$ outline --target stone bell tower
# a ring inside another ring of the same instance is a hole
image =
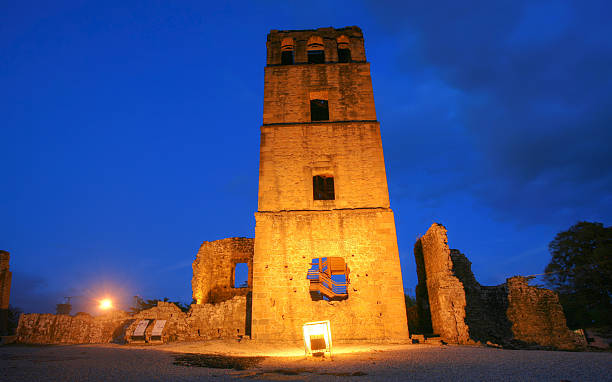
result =
[[[379,123],[376,117],[369,64],[366,60],[362,30],[357,27],[291,31],[271,30],[267,40],[267,65],[265,69],[264,108],[261,135],[258,204],[253,265],[252,335],[256,340],[302,340],[302,324],[311,321],[330,320],[333,340],[402,341],[408,338],[403,288],[393,212],[390,208]]]

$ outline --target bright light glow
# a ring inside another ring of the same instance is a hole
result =
[[[303,334],[306,354],[326,353],[327,351],[331,355],[332,343],[330,325],[329,319],[324,321],[311,322],[303,324]]]
[[[99,308],[102,310],[107,310],[112,308],[112,301],[109,299],[107,298],[100,301],[100,303]]]

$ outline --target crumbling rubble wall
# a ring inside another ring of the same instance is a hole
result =
[[[484,343],[488,341],[495,343],[501,343],[505,340],[512,337],[511,328],[511,324],[507,318],[506,313],[508,305],[507,292],[507,288],[505,284],[494,286],[482,286],[476,279],[471,269],[471,263],[466,256],[455,249],[451,249],[450,252],[454,275],[457,277],[462,284],[465,292],[466,301],[465,312],[465,322],[469,329],[469,336],[471,340]]]
[[[79,313],[74,316],[49,314],[21,314],[17,331],[17,342],[35,344],[74,344],[97,343],[106,343],[120,340],[122,336],[121,328],[129,322],[129,313],[118,311],[102,316],[94,317],[86,313]]]
[[[447,243],[446,229],[440,224],[434,224],[417,242],[415,246],[415,257],[417,261],[417,270],[420,271],[417,289],[417,303],[424,304],[423,297],[428,295],[429,309],[433,332],[439,335],[448,342],[457,343],[469,343],[469,332],[465,320],[466,295],[463,285],[453,273],[453,265]]]
[[[188,314],[184,312],[174,304],[169,302],[159,301],[157,306],[139,312],[133,315],[130,324],[126,329],[124,333],[125,342],[129,343],[133,342],[131,337],[138,324],[141,320],[149,320],[149,324],[145,331],[145,337],[148,342],[151,337],[154,325],[157,320],[166,320],[162,335],[163,342],[172,342],[185,339],[186,334],[190,332],[186,318]]]
[[[512,325],[512,331],[514,339],[525,343],[531,343],[563,349],[570,349],[575,347],[575,337],[566,325],[566,320],[557,294],[550,290],[528,285],[528,278],[516,276],[507,279],[508,295],[508,305],[507,316]]]
[[[246,328],[246,296],[237,296],[229,300],[216,304],[193,304],[187,313],[181,311],[175,304],[160,301],[157,306],[134,314],[120,311],[116,311],[102,316],[94,317],[85,313],[79,313],[75,316],[47,314],[22,314],[19,323],[17,334],[17,341],[21,343],[40,344],[83,344],[88,343],[131,342],[130,338],[139,321],[145,319],[150,320],[145,333],[146,341],[150,340],[153,328],[156,320],[166,320],[162,336],[163,342],[216,339],[221,338],[236,338],[244,335]]]
[[[426,334],[424,333],[433,333],[431,316],[430,311],[425,268],[421,239],[416,241],[414,250],[417,272],[418,283],[415,289],[416,305],[412,307],[415,312],[411,315],[414,316],[409,320],[409,331],[412,333]]]
[[[448,248],[446,227],[436,223],[415,243],[415,258],[419,283],[417,287],[417,309],[420,328],[426,328],[430,321],[433,333],[438,334],[446,341],[454,343],[483,343],[490,342],[515,347],[529,346],[533,345],[566,349],[575,348],[574,337],[566,325],[565,317],[555,292],[549,290],[528,285],[527,278],[516,276],[497,286],[483,286],[478,283],[471,269],[471,262],[457,250]]]
[[[254,239],[241,237],[237,238],[230,238],[214,241],[204,241],[200,248],[192,265],[193,269],[193,277],[192,282],[193,298],[198,304],[215,303],[225,301],[237,296],[245,296],[252,291],[252,272]],[[237,263],[248,263],[248,282],[246,288],[234,288],[234,279],[235,267]]]
[[[132,316],[134,320],[126,331],[126,342],[131,342],[130,337],[139,321],[144,319],[151,320],[145,331],[145,339],[150,339],[154,325],[156,320],[167,320],[162,335],[163,342],[202,340],[225,338],[234,338],[246,335],[246,296],[236,296],[231,299],[217,304],[192,304],[189,312],[182,312],[175,304],[159,301],[157,307],[142,311]]]
[[[193,304],[187,316],[187,321],[190,331],[188,339],[195,340],[201,339],[232,338],[240,337],[246,334],[250,336],[250,318],[247,320],[247,297],[243,296],[236,296],[229,300],[214,305],[210,304]]]

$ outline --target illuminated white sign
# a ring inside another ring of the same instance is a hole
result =
[[[306,355],[329,353],[331,357],[332,341],[329,319],[324,321],[310,322],[303,324],[303,332]]]

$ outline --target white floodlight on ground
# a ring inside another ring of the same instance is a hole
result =
[[[327,352],[331,357],[332,342],[330,326],[330,320],[326,320],[324,321],[310,322],[303,324],[303,332],[306,355],[324,354]]]

